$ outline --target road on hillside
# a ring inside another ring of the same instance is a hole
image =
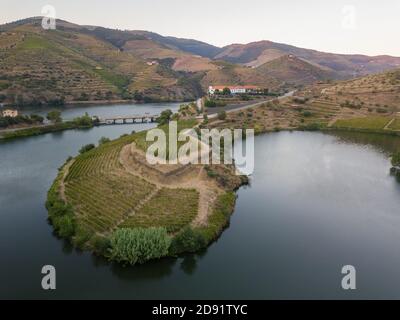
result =
[[[296,92],[294,91],[290,91],[292,92],[289,92],[284,95],[277,97],[272,97],[268,99],[260,101],[254,102],[255,101],[244,102],[246,103],[228,105],[223,107],[207,108],[207,113],[209,118],[215,117],[221,111],[225,111],[228,113],[236,111],[241,110],[257,107],[266,102],[276,99],[280,100],[291,96]]]

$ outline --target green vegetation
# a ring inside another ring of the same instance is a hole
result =
[[[171,239],[164,228],[151,228],[143,229],[145,228],[126,229],[122,228],[115,231],[110,238],[111,252],[110,259],[122,263],[128,263],[132,265],[139,263],[140,264],[152,259],[157,259],[165,256],[168,254],[168,250],[171,243]]]
[[[226,112],[224,111],[219,111],[217,116],[219,120],[225,120],[227,115],[226,116]]]
[[[37,125],[42,123],[44,119],[41,116],[33,114],[29,116],[21,115],[16,116],[18,117],[4,117],[0,116],[0,129],[2,128],[6,128],[10,126],[17,125]]]
[[[90,128],[94,126],[96,122],[89,117],[85,115],[86,116],[78,117],[71,121],[61,122],[57,122],[53,124],[34,127],[23,129],[19,129],[14,131],[8,132],[3,133],[0,138],[10,140],[8,139],[12,139],[26,137],[39,135],[54,132],[73,129],[83,129]],[[39,121],[43,117],[32,115],[31,118],[30,124],[36,124],[32,121]],[[8,117],[4,118],[0,118],[0,125],[2,120],[3,119],[7,119]],[[10,119],[16,119],[15,117]]]
[[[168,124],[169,120],[170,121],[173,114],[171,110],[169,109],[162,111],[160,116],[157,120],[159,124],[159,125],[163,125]]]
[[[389,127],[389,129],[394,130],[400,130],[400,118],[399,120],[398,118],[394,120]]]
[[[392,155],[392,157],[391,162],[394,167],[400,167],[400,152],[398,152]]]
[[[83,154],[95,148],[95,145],[93,144],[88,144],[83,146],[82,146],[80,150],[79,151],[80,154]]]
[[[204,103],[205,107],[210,108],[218,107],[217,106],[217,104],[215,100],[208,99],[204,101],[206,102]]]
[[[372,117],[358,118],[342,120],[338,120],[334,123],[334,127],[337,128],[341,128],[362,129],[366,129],[377,130],[382,129],[388,124],[391,119],[390,117],[374,116],[370,116]]]
[[[163,188],[149,201],[140,209],[124,221],[121,227],[165,227],[169,233],[177,232],[192,222],[197,215],[198,209],[199,196],[197,190],[181,189],[171,189]]]
[[[215,203],[213,212],[209,217],[207,226],[199,228],[198,227],[198,231],[202,233],[207,243],[214,241],[220,234],[224,228],[228,225],[230,217],[233,211],[236,200],[236,196],[234,192],[228,192],[218,196],[218,197]]]
[[[49,219],[53,226],[56,233],[61,237],[69,239],[75,234],[76,225],[76,221],[73,213],[72,206],[65,203],[61,198],[59,193],[59,189],[61,178],[60,174],[50,189],[48,193],[48,197],[46,202],[46,206],[49,215]],[[61,173],[64,168],[61,168]]]
[[[54,111],[50,111],[47,115],[47,119],[56,123],[58,123],[62,122],[61,113],[61,111],[57,110],[52,110]]]
[[[172,256],[178,255],[182,253],[193,253],[198,251],[206,247],[208,243],[203,233],[198,230],[188,226],[181,230],[178,234],[176,234],[172,241],[169,251]]]

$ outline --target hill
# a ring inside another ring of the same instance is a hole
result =
[[[41,16],[18,21],[0,26],[0,103],[12,104],[18,107],[48,104],[81,103],[100,101],[136,100],[141,101],[179,101],[192,100],[204,94],[208,86],[221,84],[256,85],[273,90],[288,89],[330,79],[348,79],[357,74],[376,73],[399,65],[400,59],[386,56],[370,57],[359,55],[341,55],[326,53],[265,41],[241,45],[235,45],[219,48],[196,40],[167,37],[149,31],[133,30],[117,30],[94,26],[83,26],[57,19],[57,30],[42,30],[41,25]]]
[[[219,54],[213,58],[220,59],[234,63],[239,63],[251,66],[258,66],[282,56],[290,54],[302,59],[308,62],[339,73],[343,77],[349,77],[365,75],[371,73],[376,73],[395,68],[400,66],[400,58],[388,56],[377,56],[373,57],[362,55],[351,55],[327,53],[314,50],[306,49],[284,44],[267,41],[260,41],[247,44],[234,44],[224,47]]]
[[[122,45],[131,41],[138,41],[137,35],[115,31],[114,38],[111,31],[107,33],[111,38],[100,37],[95,29],[88,27],[83,27],[63,21],[58,21],[57,30],[42,30],[40,18],[33,18],[6,25],[0,27],[0,94],[1,102],[11,103],[21,107],[44,104],[61,104],[65,102],[74,103],[78,102],[126,99],[165,100],[186,100],[193,99],[203,93],[195,76],[170,67],[167,63],[158,62],[150,65],[145,57],[132,50],[124,49]],[[180,63],[181,70],[185,69],[184,64]],[[183,58],[189,59],[182,53]],[[119,46],[117,40],[121,42]]]
[[[319,81],[333,79],[338,77],[337,73],[320,68],[292,55],[285,55],[268,62],[255,69],[260,73],[264,74],[283,82],[294,85],[302,84],[310,84]]]

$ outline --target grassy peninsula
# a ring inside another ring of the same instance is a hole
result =
[[[124,264],[137,264],[167,256],[174,256],[187,252],[195,252],[205,247],[218,237],[227,224],[234,207],[236,197],[234,191],[243,184],[247,182],[247,178],[235,176],[233,166],[215,165],[162,165],[152,166],[147,163],[145,157],[145,132],[123,136],[113,141],[107,141],[67,161],[60,169],[57,177],[48,193],[46,205],[49,213],[49,218],[59,236],[69,240],[78,248],[92,251],[109,259]],[[179,128],[189,128],[195,124],[195,120],[184,120],[179,122]],[[164,131],[167,126],[160,126]]]

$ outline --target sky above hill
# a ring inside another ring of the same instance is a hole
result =
[[[338,53],[358,53],[372,55],[387,54],[400,56],[399,32],[400,28],[400,0],[271,0],[163,0],[68,0],[0,0],[1,7],[0,24],[28,17],[42,15],[42,6],[51,5],[55,8],[57,18],[80,24],[93,25],[122,29],[147,30],[166,35],[196,39],[219,46],[235,43],[245,43],[262,40],[269,40],[317,50]]]

